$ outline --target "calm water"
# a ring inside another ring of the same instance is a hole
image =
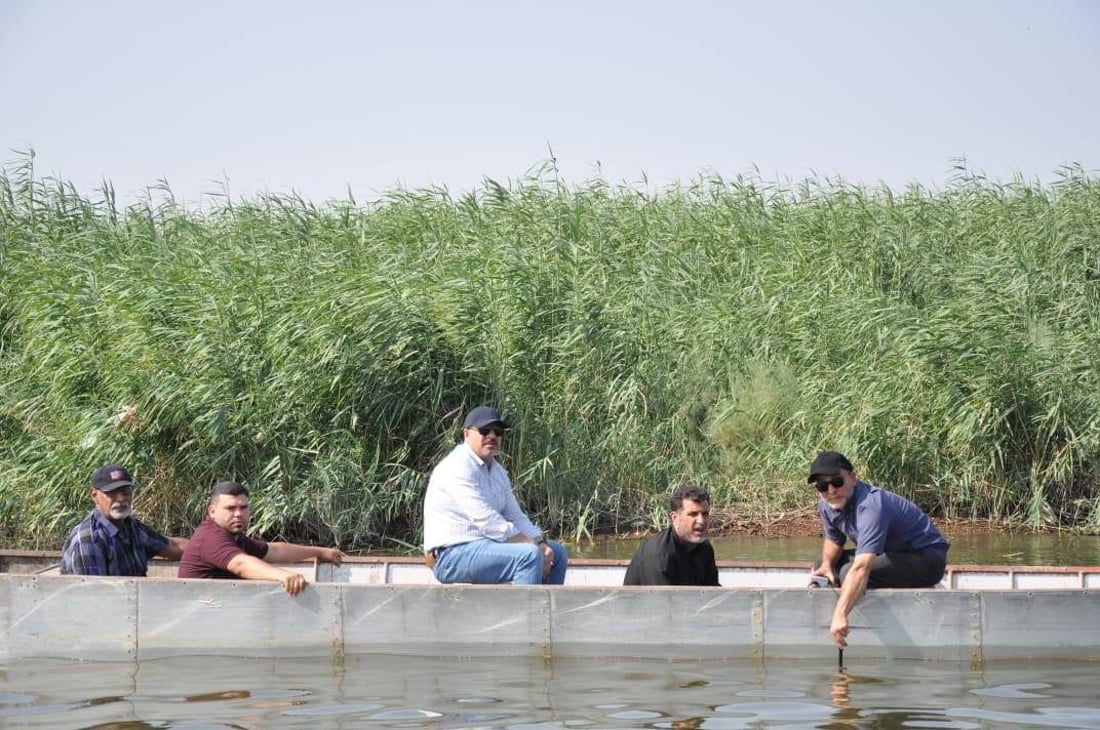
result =
[[[979,670],[947,662],[882,662],[837,669],[835,653],[819,662],[669,662],[631,659],[572,660],[420,658],[358,655],[336,666],[327,660],[259,660],[197,657],[130,664],[102,664],[31,660],[0,667],[0,726],[38,728],[436,728],[499,728],[513,730],[588,728],[961,728],[1100,728],[1100,663],[995,664]]]
[[[1047,533],[1002,533],[946,535],[952,543],[948,561],[954,564],[1065,565],[1100,565],[1100,536]],[[717,559],[722,560],[756,560],[809,561],[818,554],[821,548],[821,538],[804,538],[729,537],[712,539]],[[630,558],[640,541],[636,540],[616,540],[598,544],[570,545],[570,555],[598,558]]]

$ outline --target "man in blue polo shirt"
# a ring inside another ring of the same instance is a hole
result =
[[[850,461],[843,455],[834,451],[823,451],[817,455],[811,467],[808,482],[815,485],[820,495],[818,507],[824,532],[823,548],[820,559],[815,562],[811,578],[819,577],[841,589],[829,632],[839,647],[845,647],[849,627],[848,614],[867,588],[920,588],[935,586],[944,576],[949,543],[920,508],[903,497],[859,480]],[[849,539],[856,545],[854,549],[843,549]]]
[[[118,464],[107,464],[94,471],[88,491],[95,507],[86,518],[71,530],[63,547],[61,562],[61,574],[113,576],[146,576],[148,560],[155,556],[173,560],[179,559],[188,541],[184,538],[168,538],[153,530],[132,515],[133,482],[129,471]]]

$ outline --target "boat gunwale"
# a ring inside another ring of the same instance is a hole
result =
[[[1069,565],[1065,566],[1004,564],[949,564],[946,570],[946,576],[955,573],[988,573],[993,572],[1012,575],[1018,573],[1047,574],[1067,574],[1090,575],[1100,573],[1100,565]],[[812,561],[722,560],[717,560],[718,570],[792,570],[799,569],[810,570]],[[374,565],[380,564],[409,565],[424,565],[423,557],[416,556],[350,555],[344,557],[343,562],[347,564]],[[5,566],[8,559],[40,559],[60,562],[61,551],[44,550],[0,549],[0,566]],[[630,561],[626,559],[570,557],[570,565],[575,567],[610,568],[625,568]],[[317,565],[321,562],[315,559],[293,563],[299,565]],[[169,561],[156,558],[156,563],[173,563],[178,561]]]

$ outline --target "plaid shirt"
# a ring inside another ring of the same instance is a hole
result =
[[[65,543],[61,560],[61,574],[71,574],[116,576],[146,576],[148,559],[165,551],[170,544],[167,538],[153,530],[136,518],[131,517],[123,521],[120,528],[94,508],[85,519],[71,530]]]

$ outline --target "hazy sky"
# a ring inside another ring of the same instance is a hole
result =
[[[1,0],[0,5],[0,161],[10,165],[18,150],[35,147],[37,174],[60,176],[87,191],[107,177],[125,198],[164,177],[180,199],[194,201],[226,180],[233,196],[295,190],[315,201],[344,196],[348,186],[362,200],[396,186],[446,185],[456,192],[477,186],[483,178],[516,179],[553,154],[565,182],[576,185],[598,174],[615,183],[647,179],[656,187],[711,171],[728,177],[757,168],[766,180],[838,175],[850,181],[946,185],[954,157],[993,177],[1050,180],[1058,165],[1077,162],[1093,172],[1100,167],[1100,3],[1089,0],[924,0],[908,2],[652,1],[377,2]]]

